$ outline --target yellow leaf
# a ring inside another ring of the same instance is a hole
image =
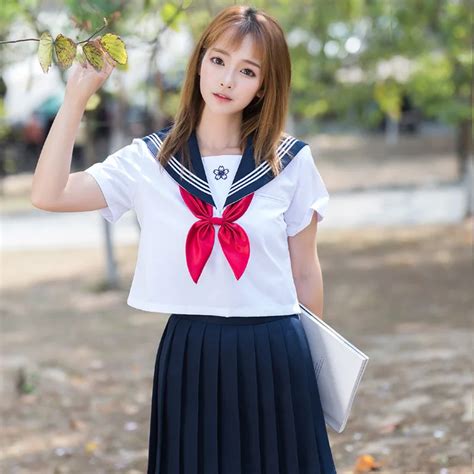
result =
[[[88,454],[92,454],[97,450],[98,446],[98,444],[97,443],[93,441],[90,441],[85,444],[85,450]]]
[[[81,47],[86,58],[89,62],[97,71],[101,71],[103,69],[104,63],[103,53],[102,53],[101,49],[92,42],[89,41]]]
[[[54,42],[54,47],[58,64],[62,69],[66,69],[70,67],[76,55],[77,46],[75,42],[69,38],[66,37],[59,33]]]
[[[115,67],[117,70],[125,72],[129,70],[129,63],[127,62],[126,64],[122,65],[118,63],[115,66]]]
[[[99,39],[101,44],[104,49],[109,55],[113,60],[122,65],[126,64],[128,58],[126,49],[125,44],[122,39],[118,36],[112,33],[108,33]]]
[[[43,32],[40,38],[38,52],[38,58],[41,66],[43,70],[43,72],[47,73],[52,62],[53,39],[50,33],[46,31],[47,32]]]
[[[99,94],[95,93],[88,99],[85,109],[87,111],[95,110],[100,105],[101,101]]]
[[[373,456],[366,454],[358,456],[355,467],[353,472],[358,474],[378,470],[382,467],[383,463],[377,461]]]

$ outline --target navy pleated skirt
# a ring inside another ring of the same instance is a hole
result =
[[[180,314],[170,314],[157,350],[153,385],[149,441],[148,474],[332,474],[336,472],[325,424],[310,352],[303,326],[297,314],[284,316],[238,317]]]

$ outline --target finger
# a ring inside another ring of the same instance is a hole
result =
[[[106,51],[103,51],[104,56],[107,61],[111,66],[115,67],[117,63]]]
[[[101,72],[104,76],[109,77],[111,74],[113,70],[113,68],[109,63],[105,62],[104,64]]]
[[[115,66],[114,65],[110,57],[107,53],[104,52],[103,54],[103,58],[106,60],[104,61],[108,68],[111,67]]]

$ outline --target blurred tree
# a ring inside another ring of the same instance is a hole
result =
[[[408,96],[415,106],[426,116],[457,127],[457,155],[459,159],[459,175],[465,175],[467,158],[472,155],[472,140],[471,98],[472,71],[470,5],[467,0],[425,0],[419,3],[408,0],[387,1],[377,0],[341,0],[332,3],[321,0],[303,0],[292,2],[281,0],[269,3],[263,0],[258,3],[275,15],[284,26],[291,48],[293,67],[292,109],[297,120],[337,118],[338,120],[370,126],[380,121],[384,114],[389,118],[388,133],[396,136],[404,100]]]
[[[470,5],[467,0],[399,0],[395,1],[373,0],[340,0],[333,2],[318,0],[255,0],[252,4],[276,17],[286,33],[292,56],[293,72],[290,113],[295,124],[331,119],[344,123],[371,127],[387,117],[387,135],[392,142],[396,140],[404,101],[408,98],[426,115],[457,127],[457,152],[459,159],[459,174],[466,173],[466,162],[472,151],[471,131],[472,127],[470,98],[472,78],[471,63]],[[135,1],[115,0],[89,0],[85,2],[65,0],[65,5],[78,31],[90,33],[102,25],[103,17],[109,18],[109,28],[133,44],[146,46],[150,51],[145,84],[140,86],[146,91],[149,111],[161,127],[174,115],[179,95],[179,70],[173,85],[169,81],[170,71],[164,76],[156,68],[156,58],[162,49],[162,34],[169,28],[176,30],[186,27],[196,39],[213,16],[230,2],[210,0],[181,3],[152,0]],[[41,27],[37,21],[40,4],[37,0],[4,0],[0,14],[0,39],[4,38],[13,20],[20,17],[28,19],[40,37]],[[120,98],[112,119],[109,149],[114,151],[128,140],[124,118],[130,92],[119,84]],[[109,280],[113,282],[116,271],[109,271]],[[90,150],[90,161],[98,156]],[[180,66],[184,72],[185,57]],[[161,111],[161,118],[155,114]]]
[[[151,89],[155,86],[154,76],[157,72],[153,66],[155,57],[161,48],[160,37],[168,28],[177,29],[187,4],[178,4],[148,0],[144,2],[117,0],[108,1],[98,0],[89,0],[85,2],[78,2],[74,0],[66,0],[57,5],[58,9],[65,6],[73,24],[68,30],[61,33],[72,37],[75,32],[79,38],[85,32],[88,36],[102,26],[104,16],[108,21],[107,31],[113,31],[126,39],[130,37],[135,39],[135,46],[140,44],[152,47],[145,86]],[[118,84],[117,92],[110,110],[109,139],[106,145],[103,140],[93,140],[102,134],[98,133],[103,124],[96,120],[100,114],[95,109],[99,107],[104,108],[103,100],[106,94],[102,89],[94,95],[88,103],[85,114],[86,138],[84,142],[85,162],[87,166],[103,156],[104,144],[108,154],[125,145],[129,140],[126,117],[129,104],[128,92],[123,85],[123,77],[118,73],[115,78]],[[22,0],[18,1],[4,0],[0,14],[0,40],[6,40],[15,21],[21,20],[28,23],[39,38],[43,30],[53,25],[44,25],[39,21],[42,3],[36,0]],[[104,285],[106,288],[117,287],[119,283],[117,267],[114,255],[110,223],[104,219],[104,235],[106,252],[107,274]],[[156,27],[146,38],[136,25],[150,18],[155,18]],[[10,54],[9,63],[17,60],[22,56]],[[66,71],[60,70],[62,79],[66,83]],[[47,9],[55,8],[54,3],[48,3]],[[167,100],[162,93],[163,101]],[[149,106],[156,111],[157,107]],[[21,43],[14,47],[19,48]],[[5,60],[0,65],[6,64]]]
[[[472,3],[465,0],[456,1],[452,0],[438,1],[431,0],[426,4],[427,8],[422,17],[425,25],[423,46],[417,54],[418,67],[408,84],[408,88],[416,104],[421,107],[427,116],[439,119],[446,123],[452,124],[457,127],[457,140],[458,170],[461,177],[467,172],[467,162],[472,153],[472,26],[469,20],[472,16]]]

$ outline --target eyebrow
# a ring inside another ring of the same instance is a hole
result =
[[[214,47],[210,49],[228,56],[230,56],[230,54],[222,49],[216,48],[215,49]],[[259,64],[251,60],[247,59],[244,59],[241,61],[249,63],[259,68],[259,69],[261,68]]]

